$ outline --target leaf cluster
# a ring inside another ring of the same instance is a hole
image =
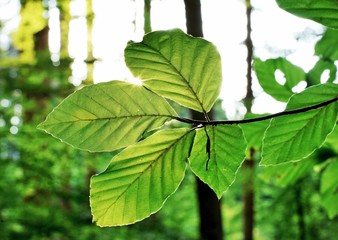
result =
[[[222,80],[220,55],[213,44],[203,39],[191,37],[178,29],[166,31],[158,31],[147,34],[141,43],[129,42],[125,50],[125,62],[134,75],[142,81],[141,86],[116,80],[85,87],[70,95],[53,110],[39,128],[59,139],[77,148],[95,152],[103,152],[123,149],[112,160],[105,171],[91,178],[90,202],[94,220],[99,226],[113,226],[130,224],[142,220],[160,209],[168,197],[176,191],[184,177],[187,165],[189,165],[194,174],[213,189],[219,198],[235,180],[236,174],[245,158],[248,147],[262,146],[261,165],[275,165],[302,160],[310,155],[323,144],[336,125],[338,108],[338,85],[330,82],[312,86],[297,95],[291,90],[303,76],[302,70],[292,66],[283,58],[264,62],[257,60],[255,66],[258,77],[264,89],[279,100],[287,102],[286,112],[263,117],[238,121],[210,121],[208,114],[219,95]],[[179,116],[169,104],[167,99],[204,114],[205,121],[184,118]],[[288,69],[286,74],[287,82],[283,87],[269,80],[276,69]],[[165,129],[173,120],[190,124],[189,128],[178,127]],[[330,191],[331,187],[327,185],[322,191]],[[332,174],[328,168],[326,175]],[[145,134],[157,130],[152,134]]]
[[[178,187],[184,176],[187,161],[195,174],[213,189],[219,198],[235,179],[236,173],[244,160],[247,144],[240,124],[228,124],[224,122],[212,123],[206,115],[218,97],[221,81],[220,58],[215,46],[205,40],[188,36],[180,30],[173,30],[149,33],[141,43],[129,43],[125,51],[126,62],[131,71],[142,80],[142,87],[119,81],[98,84],[86,87],[69,96],[57,107],[39,127],[75,147],[92,151],[112,151],[126,146],[122,152],[113,158],[108,168],[102,173],[92,178],[91,185],[91,205],[95,221],[102,226],[120,225],[129,224],[140,220],[159,210],[165,201]],[[335,84],[325,84],[320,86],[312,87],[300,94],[293,96],[288,103],[287,109],[301,108],[309,105],[313,105],[332,99],[336,99],[327,105],[296,114],[291,119],[288,115],[271,119],[263,139],[262,164],[275,164],[299,160],[309,155],[322,144],[335,125],[337,116],[337,105],[336,101],[338,89]],[[207,122],[200,122],[180,118],[164,98],[170,99],[184,106],[205,113]],[[160,127],[170,120],[180,120],[194,123],[191,129],[182,128],[158,131],[140,142],[139,140],[146,132]],[[315,140],[304,146],[302,141],[311,137]],[[184,48],[188,45],[193,48]]]

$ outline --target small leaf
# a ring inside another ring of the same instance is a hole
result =
[[[321,83],[321,77],[325,70],[329,70],[329,75],[327,81],[328,82],[332,82],[335,80],[337,71],[337,68],[333,62],[329,60],[324,59],[320,59],[315,65],[307,74],[307,81],[312,85],[316,85]]]
[[[38,127],[57,138],[78,148],[93,151],[111,151],[134,143],[147,131],[160,127],[164,122],[169,120],[176,116],[175,112],[163,98],[149,91],[143,87],[120,81],[110,81],[112,82],[101,83],[85,87],[72,94],[68,97],[48,115],[47,119],[42,123]]]
[[[270,94],[274,98],[279,101],[286,102],[294,93],[292,89],[301,81],[305,80],[305,72],[299,67],[294,65],[288,61],[284,58],[270,59],[265,61],[261,61],[260,59],[256,58],[254,62],[254,66],[257,77],[260,84],[266,93]],[[281,71],[284,75],[285,79],[285,83],[278,83],[276,76],[276,71]]]
[[[126,148],[119,154],[113,158],[108,168],[102,173],[91,178],[90,202],[93,215],[93,220],[100,226],[114,226],[130,224],[143,219],[149,216],[159,210],[170,195],[174,193],[180,184],[184,176],[186,167],[186,163],[189,156],[195,133],[196,132],[186,129],[160,130],[144,140]]]
[[[338,177],[337,179],[338,173],[338,158],[333,158],[331,163],[325,170],[322,176],[321,181],[320,194],[321,192],[321,202],[328,214],[330,219],[338,215],[338,204],[337,206],[338,198]]]
[[[317,22],[329,27],[338,29],[338,4],[337,0],[297,0],[298,1],[292,0],[277,0],[279,7],[290,13],[300,17],[310,19]]]
[[[261,165],[271,165],[300,160],[306,157],[323,144],[328,134],[332,132],[336,123],[338,108],[338,103],[337,101],[320,108],[290,116],[283,116],[272,119],[264,137]],[[287,106],[288,110],[316,104],[337,97],[338,91],[338,85],[328,83],[308,88],[308,89],[299,94],[294,95],[290,100]]]
[[[234,181],[238,170],[245,158],[246,142],[242,131],[240,127],[236,125],[218,125],[216,126],[209,126],[205,127],[210,139],[210,158],[208,161],[208,153],[206,152],[207,136],[204,129],[198,129],[195,138],[190,158],[189,159],[191,169],[199,178],[213,189],[220,199],[223,193]],[[206,170],[206,164],[208,164],[208,168]]]
[[[211,43],[203,39],[190,36],[178,29],[167,31],[157,31],[145,35],[143,41],[139,43],[129,43],[125,50],[125,60],[127,65],[134,75],[142,80],[144,86],[156,93],[162,96],[172,100],[184,106],[200,112],[209,112],[211,108],[214,104],[219,94],[222,80],[220,56],[215,46]]]

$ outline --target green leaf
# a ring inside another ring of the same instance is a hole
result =
[[[175,112],[163,98],[153,93],[142,87],[119,81],[113,81],[105,83],[101,83],[85,87],[72,94],[68,97],[48,115],[47,119],[42,123],[38,127],[67,143],[81,149],[92,151],[110,151],[135,143],[145,132],[159,127],[166,121],[171,119],[176,116]]]
[[[336,125],[334,130],[329,134],[326,140],[326,144],[328,144],[332,150],[338,154],[338,126]]]
[[[294,162],[290,162],[278,165],[272,166],[267,166],[262,168],[260,174],[259,172],[259,177],[264,180],[268,182],[274,183],[276,185],[282,187],[286,187],[291,185],[295,183],[306,174],[308,173],[310,169],[312,169],[315,164],[314,160],[310,158],[311,159],[303,159],[302,161]]]
[[[219,94],[222,80],[220,56],[215,46],[211,43],[203,39],[190,36],[178,29],[166,31],[158,31],[147,34],[140,43],[136,43],[130,42],[125,50],[125,60],[127,65],[134,75],[142,80],[143,85],[152,91],[158,94],[174,101],[184,106],[200,112],[209,112],[216,100]]]
[[[260,121],[249,123],[241,124],[240,126],[242,129],[244,133],[245,137],[247,141],[248,149],[252,148],[252,147],[256,149],[257,150],[261,148],[262,143],[264,135],[265,132],[268,126],[269,126],[270,120],[262,120],[264,121]],[[251,118],[259,117],[262,115],[252,114],[251,113],[245,116],[246,119]]]
[[[327,82],[332,82],[334,81],[336,77],[337,69],[336,65],[332,61],[324,59],[320,59],[315,65],[307,74],[307,81],[312,85],[316,85],[321,83],[321,77],[325,70],[329,70],[329,76],[327,80]]]
[[[324,83],[326,84],[322,84],[315,86],[310,87],[306,89],[302,92],[298,94],[293,95],[290,99],[286,107],[286,110],[290,110],[302,108],[318,104],[332,99],[338,96],[338,84],[330,83]]]
[[[333,158],[331,163],[325,170],[322,176],[321,181],[320,194],[321,192],[321,203],[327,212],[329,216],[330,219],[338,215],[338,204],[337,206],[338,198],[338,177],[337,179],[338,173],[338,158]]]
[[[279,7],[292,14],[300,17],[310,19],[326,26],[329,27],[338,29],[338,2],[335,0],[296,0],[298,1],[292,0],[277,0]]]
[[[213,189],[220,199],[223,193],[234,181],[238,170],[245,158],[246,146],[246,142],[241,128],[236,125],[217,125],[215,126],[207,126],[206,128],[198,129],[195,138],[191,155],[189,159],[191,169],[199,178]],[[207,142],[209,136],[210,142],[210,149],[207,149]],[[210,150],[210,159],[208,159],[208,150]],[[207,136],[205,131],[207,131]]]
[[[100,226],[114,226],[130,224],[143,219],[149,216],[159,210],[169,196],[175,192],[184,177],[187,159],[189,156],[195,132],[187,129],[176,129],[159,131],[142,141],[134,145],[128,147],[119,154],[113,158],[108,168],[102,173],[92,177],[91,181],[90,200],[93,216],[93,220]]]
[[[315,54],[325,59],[329,59],[333,62],[337,60],[338,60],[338,47],[337,49],[338,43],[338,30],[328,29],[327,30],[323,36],[317,43],[315,47]]]
[[[261,165],[271,165],[300,160],[308,156],[323,144],[328,134],[332,132],[336,123],[338,108],[338,103],[337,101],[320,108],[290,116],[283,116],[272,119],[264,137],[263,143],[262,158]],[[316,104],[337,97],[338,91],[338,85],[329,83],[312,87],[311,87],[298,94],[294,95],[290,100],[287,106],[288,110]]]
[[[254,61],[254,68],[259,82],[265,92],[269,94],[278,101],[287,102],[290,97],[294,94],[293,88],[301,81],[305,80],[305,72],[299,67],[294,65],[288,61],[284,58],[270,59],[265,61],[261,61],[258,57]],[[285,79],[285,83],[283,84],[278,83],[275,73],[277,72],[277,70],[281,71],[284,75]]]

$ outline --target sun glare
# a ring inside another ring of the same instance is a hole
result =
[[[133,77],[131,77],[126,80],[126,81],[130,83],[138,86],[142,86],[142,82],[139,78]]]

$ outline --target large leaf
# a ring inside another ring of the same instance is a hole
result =
[[[134,75],[142,80],[144,86],[164,97],[171,99],[184,106],[200,112],[209,112],[219,95],[222,78],[221,73],[221,63],[220,56],[215,46],[211,43],[203,39],[191,37],[178,29],[167,31],[158,31],[146,34],[142,42],[138,43],[130,42],[125,50],[125,60],[127,65]]]
[[[288,61],[284,58],[270,59],[265,61],[261,61],[260,59],[256,58],[254,62],[254,66],[257,77],[260,84],[266,93],[270,94],[274,98],[279,101],[286,102],[294,93],[292,89],[297,85],[300,81],[305,80],[305,74],[303,70],[299,67],[294,65]],[[278,83],[275,74],[277,70],[281,71],[284,75],[285,79],[285,83],[283,84]]]
[[[45,121],[38,126],[42,129],[65,142],[82,149],[93,151],[109,151],[117,149],[136,142],[146,131],[159,127],[166,121],[176,116],[175,112],[163,98],[149,91],[142,87],[119,81],[113,81],[105,83],[101,83],[82,88],[69,96],[58,106],[50,113]]]
[[[223,193],[234,181],[238,170],[245,158],[246,146],[246,142],[241,128],[236,125],[219,125],[215,126],[209,126],[197,130],[191,155],[189,159],[191,169],[199,178],[213,189],[220,199]],[[208,139],[210,140],[208,144]]]
[[[165,130],[157,132],[144,140],[134,145],[128,147],[119,154],[113,158],[108,168],[102,173],[92,177],[91,181],[90,200],[93,216],[93,220],[100,226],[113,226],[130,224],[143,219],[149,216],[159,210],[170,195],[175,192],[184,177],[187,159],[189,156],[195,132],[187,129],[177,129],[173,130]]]
[[[264,137],[261,164],[264,165],[270,165],[299,160],[309,155],[323,144],[328,134],[332,132],[336,123],[338,108],[338,103],[337,101],[320,108],[297,114],[290,116],[283,116],[272,119]],[[338,96],[338,85],[329,83],[312,87],[311,87],[300,93],[293,96],[290,100],[287,106],[288,110],[316,104],[322,102],[332,99]]]
[[[281,0],[277,0],[279,7],[297,16],[313,20],[324,25],[329,27],[338,29],[338,2],[335,0]]]
[[[338,60],[338,47],[337,49],[338,43],[338,30],[328,29],[327,30],[323,36],[317,43],[315,47],[315,54],[323,58],[331,60],[333,62],[337,60]]]
[[[321,192],[321,202],[323,206],[326,210],[330,218],[332,219],[333,217],[338,215],[338,204],[337,206],[338,198],[338,177],[337,179],[338,173],[338,157],[331,159],[332,163],[326,168],[322,176],[321,181],[320,194]]]

